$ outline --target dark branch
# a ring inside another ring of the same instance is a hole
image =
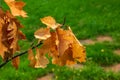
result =
[[[66,22],[66,18],[65,16],[62,24],[62,26],[64,26]]]
[[[20,53],[10,58],[4,62],[0,64],[0,68],[1,68],[5,65],[10,61],[15,58],[19,56],[21,56],[27,53],[29,51],[27,50],[25,51]],[[42,43],[41,41],[40,43],[32,47],[32,49],[33,49],[41,45]]]

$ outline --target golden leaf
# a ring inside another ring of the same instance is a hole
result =
[[[58,38],[58,42],[59,42],[57,46],[58,46],[58,52],[60,56],[64,54],[64,52],[68,49],[70,44],[73,42],[72,39],[70,32],[66,30],[60,29],[62,28],[57,28],[56,30]]]
[[[22,27],[22,26],[17,19],[13,16],[7,11],[5,14],[4,12],[0,7],[0,55],[1,55],[3,60],[5,61],[12,57],[14,53],[20,49],[18,45],[18,40],[21,39],[25,38],[25,35],[23,38],[23,33],[18,29]],[[19,65],[18,60],[18,58],[17,58],[13,60],[13,65],[17,68],[18,63]]]
[[[73,55],[73,59],[74,57],[77,61],[81,62],[85,62],[86,60],[86,58],[85,47],[80,43],[72,32],[72,31],[69,26],[69,31],[70,31],[73,38],[73,43],[71,44]]]
[[[66,65],[68,65],[75,64],[77,59],[78,62],[85,62],[86,57],[84,45],[83,47],[81,43],[80,43],[72,32],[70,28],[68,29],[70,30],[64,30],[60,28],[57,28],[56,30],[58,37],[59,42],[58,47],[58,51],[60,55],[57,57],[53,57],[52,63],[55,64],[62,65],[60,66]]]
[[[70,48],[68,48],[62,56],[54,57],[53,56],[52,63],[55,64],[62,66],[67,65],[71,65],[76,63],[73,57],[72,56],[72,52]]]
[[[36,50],[36,57],[35,55],[36,61],[35,68],[45,68],[49,62],[47,58],[46,58],[44,54],[41,54],[41,53],[37,47]]]
[[[85,62],[86,56],[85,49],[84,47],[77,39],[70,28],[69,26],[68,29],[69,30],[65,30],[63,29],[59,26],[55,27],[55,28],[53,32],[50,32],[50,34],[51,36],[43,41],[43,44],[39,50],[39,54],[37,54],[37,58],[41,58],[38,56],[42,56],[46,54],[47,53],[53,58],[52,61],[53,64],[57,64],[62,66],[65,65],[69,65],[74,64],[77,62],[75,61],[81,62]],[[56,21],[50,16],[46,17],[41,19],[42,23],[46,24],[48,26],[47,28],[56,26]],[[41,34],[43,31],[44,36],[46,34],[42,29],[40,33],[39,30],[37,34]],[[37,63],[40,64],[40,63],[41,62]]]
[[[8,50],[7,49],[3,43],[2,42],[3,39],[2,38],[3,34],[1,33],[0,34],[0,54],[3,59],[4,57],[4,52]],[[1,31],[2,33],[2,29],[4,24],[4,21],[1,17],[0,19],[0,33]],[[2,14],[4,13],[1,13],[2,11],[0,8],[0,15],[1,14]]]
[[[17,16],[27,17],[27,13],[23,10],[22,9],[25,5],[25,3],[21,1],[9,0],[4,0],[9,7],[11,11],[12,15]]]
[[[57,45],[58,44],[57,40],[57,36],[55,32],[51,32],[51,37],[50,37],[44,41],[43,40],[43,45],[41,46],[40,51],[42,54],[46,54],[47,52],[49,55],[54,56],[58,56],[58,52]],[[53,53],[51,54],[50,55],[49,53]]]
[[[49,16],[42,18],[41,19],[41,20],[43,24],[47,25],[47,27],[49,27],[53,29],[54,31],[57,27],[62,26],[60,24],[56,23],[55,19],[53,17]]]

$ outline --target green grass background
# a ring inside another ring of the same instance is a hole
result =
[[[43,69],[36,69],[29,67],[29,62],[27,59],[27,54],[23,56],[21,56],[21,62],[18,70],[14,69],[11,65],[11,62],[0,69],[0,80],[36,80],[36,79],[49,73],[54,73],[55,75],[55,80],[120,80],[120,73],[108,72],[104,71],[102,67],[100,66],[109,66],[115,64],[120,63],[120,56],[115,54],[114,54],[113,50],[120,49],[120,0],[58,0],[60,1],[54,0],[24,0],[22,1],[26,2],[26,7],[25,5],[24,9],[28,14],[29,18],[25,18],[17,17],[24,26],[25,27],[21,30],[26,34],[28,40],[24,41],[20,41],[19,43],[21,47],[21,51],[28,49],[32,40],[34,39],[34,32],[41,27],[42,27],[46,26],[44,25],[40,22],[40,18],[42,18],[46,16],[51,16],[55,18],[58,23],[63,23],[64,17],[66,17],[66,21],[65,25],[69,25],[72,29],[78,39],[93,39],[100,35],[108,35],[112,37],[113,38],[113,42],[96,43],[95,45],[86,45],[87,59],[86,63],[84,63],[84,68],[82,69],[72,69],[65,66],[63,67],[57,66],[50,63],[47,68]],[[0,2],[2,2],[1,6],[2,6],[4,10],[7,10],[8,8],[4,2],[3,3],[3,0]],[[100,52],[103,48],[104,52]]]

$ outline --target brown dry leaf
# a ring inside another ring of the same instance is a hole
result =
[[[86,55],[85,48],[77,39],[70,28],[69,26],[69,31],[70,31],[73,38],[73,43],[71,45],[72,50],[73,54],[73,59],[74,57],[77,61],[81,62],[85,62],[86,60]]]
[[[62,28],[57,28],[56,30],[58,38],[58,42],[59,42],[57,46],[58,46],[58,52],[60,56],[64,54],[64,52],[68,49],[70,44],[73,43],[73,42],[70,32],[66,30],[60,29]]]
[[[6,37],[9,42],[10,47],[8,48],[13,49],[13,52],[11,53],[15,53],[17,48],[18,42],[17,44],[18,39],[17,35],[18,36],[17,34],[18,30],[16,26],[18,26],[14,23],[16,22],[12,22],[8,25],[7,30],[9,33],[7,35],[7,37]]]
[[[4,52],[8,50],[7,49],[3,43],[2,42],[2,38],[3,34],[1,33],[0,34],[0,54],[3,59],[4,57]],[[0,33],[1,31],[2,33],[2,29],[5,22],[4,21],[1,17],[1,15],[0,18]],[[1,13],[2,11],[1,9],[0,11],[0,15],[3,13]]]
[[[58,47],[58,51],[60,55],[57,57],[53,57],[53,62],[52,60],[53,64],[57,64],[62,66],[65,65],[69,65],[77,63],[76,62],[76,60],[80,62],[85,62],[86,57],[84,45],[83,47],[82,45],[77,39],[70,29],[69,30],[65,30],[58,28],[56,29],[57,33],[59,42]]]
[[[9,7],[11,11],[11,12],[14,16],[18,16],[27,17],[27,13],[23,10],[22,9],[25,5],[25,3],[21,1],[9,0],[4,0]]]
[[[51,36],[43,41],[43,44],[39,50],[39,54],[36,55],[41,56],[42,56],[46,54],[47,53],[53,58],[52,61],[53,64],[57,64],[62,66],[65,65],[69,65],[74,64],[77,62],[75,61],[81,62],[85,62],[86,57],[85,50],[84,46],[79,42],[75,36],[69,26],[68,30],[65,30],[58,26],[57,28],[56,26],[54,32],[50,32],[51,34]],[[51,17],[49,16],[41,19],[42,23],[46,24],[49,27],[47,28],[51,27],[52,29],[52,26],[56,25],[56,21]],[[42,30],[41,32],[37,32],[41,34]],[[45,34],[43,30],[44,36],[46,33]]]
[[[15,57],[17,58],[12,59],[12,64],[17,70],[20,62],[20,61],[19,57]]]
[[[68,48],[62,56],[57,57],[53,57],[52,62],[54,64],[56,64],[62,66],[67,65],[71,65],[76,63],[74,58],[72,56],[72,52],[71,48]]]
[[[73,57],[74,58],[78,61],[81,62],[85,62],[86,60],[86,56],[85,49],[82,45],[81,47],[78,43],[73,43],[72,45]]]
[[[49,16],[39,19],[43,22],[42,23],[46,25],[54,30],[58,27],[61,26],[60,24],[56,23],[55,19],[53,17]]]
[[[49,44],[50,42],[49,46],[50,46],[49,50],[50,48],[50,54],[48,55],[53,56],[55,56],[53,57],[59,56],[58,48],[59,40],[58,42],[58,37],[56,32],[51,32],[51,37],[49,38],[50,40]],[[51,55],[51,53],[52,53],[52,54]]]
[[[23,27],[22,26],[17,19],[8,12],[8,10],[5,14],[4,12],[1,8],[0,10],[0,47],[1,51],[0,49],[0,55],[1,55],[3,60],[5,61],[12,57],[14,53],[20,49],[18,45],[18,40],[21,39],[26,38],[24,37],[26,36],[22,37],[22,33],[23,32],[19,31],[19,28]],[[14,62],[13,65],[17,68],[18,63],[18,59],[17,58],[12,61]]]
[[[33,53],[32,49],[29,49],[28,52],[28,59],[30,62],[30,66],[34,67],[36,63],[36,60]]]
[[[56,40],[58,40],[57,37],[56,32],[51,32],[50,34],[51,36],[45,40],[43,41],[43,45],[41,46],[39,50],[40,50],[40,53],[46,55],[44,54],[49,53],[49,55],[54,56],[52,55],[56,56],[55,55],[57,56],[58,55],[57,48],[58,41]],[[50,54],[51,53],[53,54]]]
[[[36,57],[35,55],[36,61],[35,68],[45,68],[49,62],[47,58],[46,58],[44,54],[43,55],[37,47],[36,49]]]
[[[37,30],[34,34],[35,38],[39,39],[40,40],[45,40],[51,36],[50,33],[50,28],[41,28]]]
[[[51,32],[51,37],[50,37],[43,42],[43,44],[40,49],[41,53],[44,54],[49,53],[50,56],[58,56],[59,55],[58,52],[57,47],[58,41],[56,40],[58,40],[56,32]],[[53,54],[50,54],[51,53]]]
[[[18,39],[22,40],[26,39],[25,33],[24,35],[23,32],[19,30],[18,31]]]

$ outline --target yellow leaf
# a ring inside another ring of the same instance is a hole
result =
[[[73,42],[72,39],[70,32],[66,30],[60,29],[62,28],[57,28],[56,30],[58,38],[58,42],[59,42],[57,46],[58,46],[58,52],[60,56],[64,54],[64,52],[68,49],[70,44]]]
[[[22,9],[25,5],[25,3],[21,1],[9,0],[4,0],[9,7],[11,11],[11,12],[14,16],[18,16],[27,17],[27,13],[23,10]]]
[[[54,30],[58,27],[62,26],[61,25],[57,23],[56,22],[54,18],[50,16],[46,16],[48,17],[41,18],[42,23],[46,25],[48,26],[46,27],[49,27],[53,29]]]
[[[76,62],[76,60],[80,62],[85,62],[86,57],[85,50],[84,46],[80,43],[72,32],[70,28],[68,29],[70,30],[64,30],[60,28],[57,28],[56,30],[59,42],[58,47],[58,53],[60,54],[57,58],[57,56],[52,58],[54,59],[52,60],[53,64],[57,64],[62,66],[65,65],[69,65],[77,63]]]
[[[70,28],[69,26],[68,29],[69,30],[65,30],[60,27],[61,26],[53,27],[56,26],[56,21],[50,16],[46,17],[41,19],[42,23],[46,24],[48,27],[46,28],[53,28],[54,30],[55,31],[51,32],[50,33],[51,36],[43,41],[43,44],[39,50],[39,54],[36,55],[38,56],[42,56],[46,54],[47,53],[53,58],[52,61],[53,64],[57,64],[62,66],[65,65],[69,65],[74,64],[77,62],[75,61],[81,62],[85,62],[86,56],[85,49],[84,47],[77,39]],[[40,31],[42,32],[37,32],[40,33],[44,32],[43,33],[45,36],[45,34],[47,35],[47,33],[46,33],[42,30]],[[40,63],[41,62],[37,63],[40,64]]]
[[[38,48],[36,48],[36,57],[35,55],[36,61],[35,68],[45,68],[49,62],[47,58],[46,59],[45,55],[40,52]]]
[[[71,34],[71,35],[73,38],[73,43],[71,45],[72,50],[73,54],[73,59],[74,57],[77,61],[81,62],[85,62],[86,60],[86,55],[85,48],[77,39],[70,28],[69,26],[69,30]]]

